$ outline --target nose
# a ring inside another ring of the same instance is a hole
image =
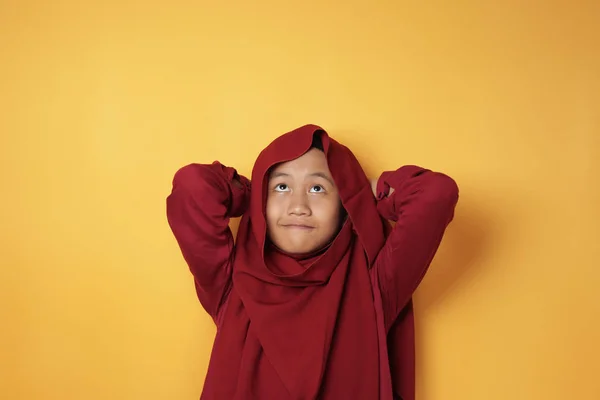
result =
[[[307,194],[303,192],[297,193],[292,193],[290,200],[288,211],[288,214],[296,216],[307,216],[311,215],[311,210],[308,201]]]

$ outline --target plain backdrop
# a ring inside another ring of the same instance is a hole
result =
[[[0,347],[0,398],[10,400],[48,399],[65,400],[190,400],[199,398],[215,328],[196,300],[192,279],[166,222],[165,203],[175,171],[186,163],[220,161],[249,176],[256,155],[276,136],[306,123],[319,124],[356,153],[370,177],[405,164],[416,164],[452,175],[460,185],[461,196],[455,217],[427,276],[417,293],[418,400],[600,400],[600,251],[600,3],[596,1],[303,1],[74,1],[4,0],[0,2]]]

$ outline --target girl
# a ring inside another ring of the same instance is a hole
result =
[[[199,301],[216,323],[217,331],[201,400],[293,400],[392,399],[415,400],[414,356],[414,324],[411,297],[424,275],[453,216],[458,197],[458,185],[448,176],[415,166],[404,166],[394,171],[384,172],[377,181],[370,182],[352,152],[315,125],[306,125],[279,137],[261,152],[253,168],[251,181],[218,162],[185,166],[175,173],[172,192],[167,199],[168,221],[193,276]],[[230,218],[242,216],[235,246],[228,224]],[[389,220],[396,222],[392,230]]]

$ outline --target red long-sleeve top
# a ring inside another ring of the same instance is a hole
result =
[[[383,218],[396,222],[370,272],[381,344],[389,357],[380,368],[383,373],[381,384],[382,394],[394,392],[394,399],[414,400],[414,320],[411,298],[433,259],[447,226],[453,218],[458,198],[458,187],[453,179],[444,174],[408,164],[394,171],[383,172],[377,183],[377,208]],[[247,208],[250,188],[249,181],[231,168],[216,162],[212,164],[190,164],[177,171],[174,178],[172,191],[167,200],[167,215],[168,221],[194,279],[196,291],[201,304],[217,325],[217,335],[222,323],[222,317],[232,285],[232,261],[234,241],[229,225],[230,219],[241,216]]]

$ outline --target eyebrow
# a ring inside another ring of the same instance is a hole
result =
[[[323,172],[315,172],[308,175],[310,177],[319,177],[324,179],[334,186],[335,186],[335,184],[331,177],[330,177],[326,174]],[[273,179],[281,177],[290,177],[291,175],[284,172],[280,172],[274,171],[276,172],[273,172],[269,179]]]

